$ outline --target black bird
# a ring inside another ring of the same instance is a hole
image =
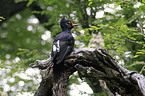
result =
[[[69,55],[70,55],[73,50],[75,40],[74,39],[74,38],[71,33],[71,30],[74,26],[74,24],[70,21],[64,18],[66,17],[64,16],[61,21],[60,24],[61,27],[63,32],[59,33],[54,39],[52,47],[51,57],[53,61],[54,65],[53,64],[53,69],[54,77],[55,81],[59,81],[57,80],[59,79],[64,67],[64,58]]]

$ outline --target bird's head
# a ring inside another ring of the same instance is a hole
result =
[[[61,19],[60,25],[63,31],[70,29],[72,29],[75,25],[70,21],[65,18],[65,16],[63,16],[62,21]]]

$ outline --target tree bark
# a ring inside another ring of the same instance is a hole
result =
[[[93,88],[97,88],[98,87],[94,85],[96,84],[91,84],[95,82],[91,82],[91,81],[95,81],[98,82],[98,80],[102,80],[105,82],[111,93],[112,94],[116,95],[117,94],[124,96],[145,96],[145,77],[142,75],[138,74],[138,73],[133,71],[129,71],[118,64],[117,63],[105,49],[97,49],[92,51],[85,50],[85,51],[78,50],[80,51],[75,51],[72,55],[65,58],[65,65],[63,73],[61,77],[58,81],[59,82],[55,83],[53,78],[53,74],[52,67],[53,69],[53,64],[51,61],[51,59],[45,60],[39,60],[35,63],[31,64],[32,67],[39,67],[40,69],[47,68],[47,72],[45,76],[44,76],[36,93],[35,96],[66,96],[67,92],[67,87],[69,80],[69,76],[77,70],[81,78],[87,78],[87,80],[90,80],[90,84]],[[41,90],[44,89],[46,90]],[[42,94],[44,95],[39,95]]]

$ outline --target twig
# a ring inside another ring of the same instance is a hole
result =
[[[137,41],[130,40],[126,38],[125,40],[130,42],[135,43],[140,45],[144,45],[142,44]]]
[[[145,65],[144,65],[141,70],[140,73],[141,74],[145,67]]]

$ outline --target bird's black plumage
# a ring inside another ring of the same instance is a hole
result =
[[[60,77],[62,70],[63,72],[64,64],[64,59],[67,55],[71,54],[72,50],[73,52],[74,42],[75,42],[74,38],[71,33],[71,29],[74,27],[73,23],[63,17],[60,23],[61,29],[62,27],[63,32],[59,33],[54,39],[52,47],[51,57],[52,57],[54,65],[53,67],[54,77],[55,81],[57,81]]]

